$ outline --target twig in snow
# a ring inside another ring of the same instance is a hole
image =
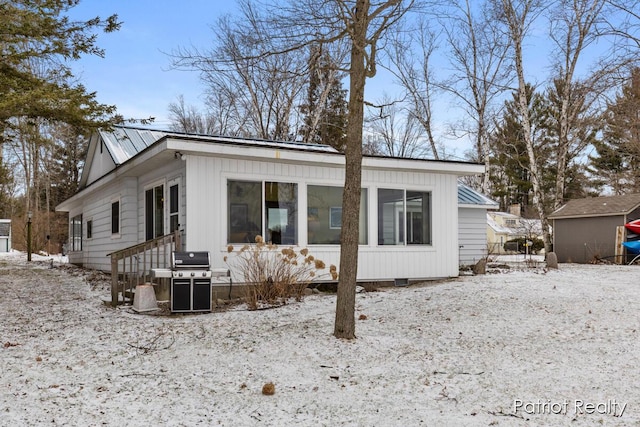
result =
[[[486,411],[490,414],[496,416],[501,416],[512,417],[522,419],[526,421],[530,420],[529,419],[524,417],[525,416],[515,413],[505,412],[501,409],[498,411]]]

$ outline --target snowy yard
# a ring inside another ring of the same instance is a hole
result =
[[[561,265],[559,271],[528,270],[469,277],[426,285],[357,294],[357,339],[351,342],[333,338],[335,295],[314,295],[278,309],[248,312],[241,305],[224,312],[166,316],[137,314],[129,308],[109,309],[101,300],[109,298],[108,282],[83,271],[41,258],[27,266],[24,254],[0,254],[0,424],[10,426],[48,425],[109,426],[210,426],[322,426],[539,426],[640,425],[640,266]],[[275,395],[262,395],[262,386],[271,381],[275,386]]]

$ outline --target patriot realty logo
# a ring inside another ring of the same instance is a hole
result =
[[[527,401],[516,399],[514,402],[514,411],[516,414],[521,413],[532,415],[548,414],[565,415],[569,414],[576,415],[592,414],[605,415],[610,415],[616,417],[622,417],[627,407],[627,403],[621,403],[614,399],[609,399],[603,402],[589,402],[584,400],[580,400],[568,401],[570,400],[554,401],[548,400]]]

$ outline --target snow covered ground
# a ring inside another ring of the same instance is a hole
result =
[[[341,341],[332,336],[335,295],[314,295],[280,308],[249,312],[242,305],[223,312],[165,316],[134,313],[130,308],[111,309],[101,302],[110,295],[106,276],[69,267],[61,257],[37,258],[28,266],[23,253],[0,254],[0,424],[4,426],[59,425],[98,426],[212,426],[420,426],[561,426],[640,425],[640,266],[562,265],[559,271],[529,270],[489,274],[403,288],[391,288],[357,294],[357,340]],[[275,386],[275,395],[262,395],[262,386],[271,381]]]

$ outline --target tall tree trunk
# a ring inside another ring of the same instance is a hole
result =
[[[337,293],[336,312],[334,334],[338,338],[355,339],[355,290],[357,277],[358,265],[359,221],[361,186],[362,148],[362,126],[364,118],[364,91],[366,78],[365,59],[366,33],[368,22],[369,0],[357,0],[356,5],[351,52],[350,81],[350,93],[346,144],[345,151],[345,181],[342,205],[342,223],[339,280]]]
[[[523,57],[522,46],[524,37],[524,33],[527,26],[527,14],[531,12],[530,8],[535,3],[531,0],[525,0],[521,15],[518,15],[511,0],[501,0],[504,10],[512,41],[514,52],[514,59],[518,83],[518,95],[517,99],[521,120],[523,135],[529,162],[529,166],[530,178],[533,190],[533,195],[532,202],[541,221],[545,253],[551,251],[551,237],[549,231],[548,222],[544,206],[541,188],[541,175],[531,130],[531,122],[529,116],[529,107],[527,97],[526,83],[524,75]]]

